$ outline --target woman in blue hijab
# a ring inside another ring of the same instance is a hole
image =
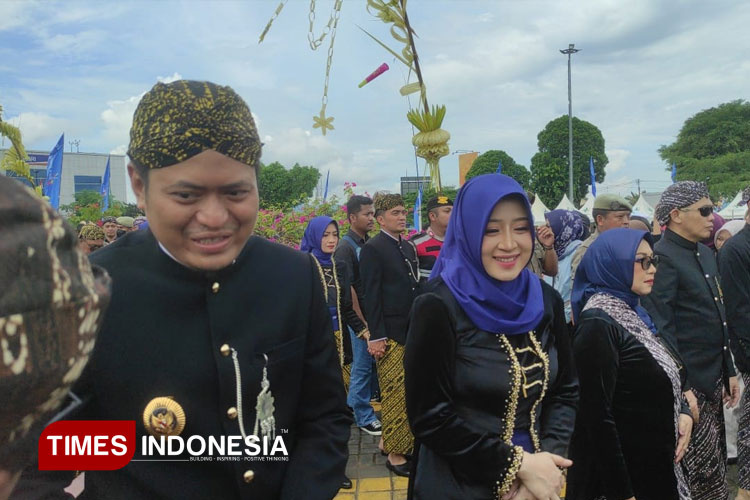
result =
[[[529,202],[521,185],[506,175],[492,174],[472,178],[458,192],[444,242],[425,294],[416,298],[411,313],[404,362],[407,413],[418,447],[410,481],[411,499],[461,499],[524,498],[557,499],[562,483],[561,469],[572,463],[565,458],[575,419],[578,389],[560,295],[526,268],[533,252],[534,228]]]
[[[651,235],[641,230],[618,228],[601,233],[585,254],[576,273],[571,301],[576,324],[573,340],[573,350],[580,382],[581,398],[571,450],[575,465],[568,473],[567,500],[620,499],[659,500],[690,500],[690,493],[681,462],[689,442],[693,421],[683,394],[685,375],[679,356],[663,341],[645,309],[640,306],[640,296],[650,294],[658,261],[653,252]]]
[[[339,231],[338,224],[332,218],[325,216],[319,216],[310,220],[305,230],[300,249],[313,255],[319,271],[323,292],[327,299],[327,303],[332,321],[332,330],[338,351],[344,384],[348,387],[352,358],[351,335],[341,333],[347,331],[347,325],[360,337],[367,333],[367,327],[353,310],[351,294],[351,278],[347,275],[345,266],[336,264],[333,258],[333,254],[339,241]],[[342,488],[347,489],[352,488],[352,483],[350,479],[345,477],[342,483]]]

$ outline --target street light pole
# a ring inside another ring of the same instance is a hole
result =
[[[572,97],[571,74],[571,55],[581,50],[582,49],[575,49],[574,44],[569,44],[569,48],[560,50],[561,54],[568,54],[568,92],[569,114],[568,112],[569,122],[569,198],[573,203],[574,201],[573,170],[573,143],[572,120]]]

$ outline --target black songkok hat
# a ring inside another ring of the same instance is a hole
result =
[[[426,206],[426,210],[429,211],[439,207],[446,206],[453,206],[453,201],[446,196],[439,195],[432,198],[427,202]]]

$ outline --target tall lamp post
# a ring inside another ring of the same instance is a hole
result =
[[[569,48],[560,50],[561,53],[568,55],[568,83],[569,123],[569,198],[573,203],[574,201],[573,170],[573,142],[572,119],[572,101],[571,78],[571,55],[581,50],[582,49],[575,49],[574,44],[569,44]]]

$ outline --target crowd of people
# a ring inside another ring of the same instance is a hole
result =
[[[429,227],[408,240],[405,236],[408,212],[400,194],[353,195],[346,203],[349,230],[342,236],[337,221],[322,215],[309,220],[299,252],[252,235],[258,208],[257,175],[262,146],[249,107],[232,89],[207,82],[183,81],[158,84],[144,95],[135,112],[128,151],[131,186],[149,221],[124,218],[81,224],[77,237],[54,211],[15,181],[0,177],[0,284],[1,394],[6,395],[0,417],[0,498],[63,499],[74,472],[37,470],[32,453],[42,428],[53,419],[136,420],[138,436],[213,436],[282,433],[289,453],[287,461],[209,462],[135,460],[118,471],[87,471],[81,498],[236,498],[329,499],[353,484],[345,474],[350,431],[378,436],[388,471],[409,478],[410,499],[555,500],[564,492],[568,500],[727,500],[727,448],[736,449],[741,500],[750,500],[750,397],[740,389],[750,383],[750,230],[745,221],[718,221],[704,183],[679,181],[663,192],[653,221],[634,213],[628,200],[607,193],[595,199],[592,221],[577,211],[555,210],[535,222],[528,193],[512,178],[494,173],[470,179],[453,200],[440,194],[426,203]],[[750,209],[750,186],[741,201]],[[380,418],[370,402],[380,399]],[[57,413],[67,397],[75,402]]]

